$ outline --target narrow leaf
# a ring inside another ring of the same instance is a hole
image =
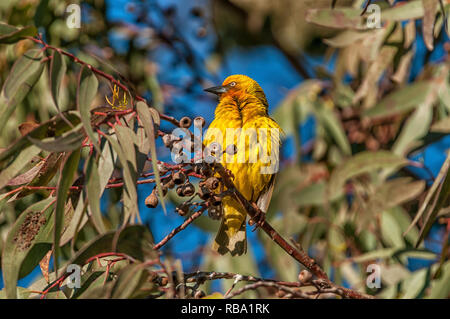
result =
[[[78,148],[78,150],[71,152],[63,163],[63,167],[61,173],[59,177],[57,191],[56,195],[57,197],[56,205],[54,217],[54,236],[53,240],[55,253],[54,254],[54,268],[57,273],[58,265],[59,252],[60,238],[63,230],[64,220],[64,214],[66,201],[68,194],[69,189],[73,182],[73,179],[77,170],[80,158],[81,151]]]
[[[97,93],[98,87],[98,81],[95,75],[89,68],[83,67],[80,72],[78,83],[77,98],[77,106],[80,113],[81,119],[86,132],[98,153],[101,153],[97,140],[91,125],[91,116],[90,107]]]
[[[149,106],[146,103],[139,101],[136,106],[138,114],[146,132],[147,137],[150,143],[150,150],[152,162],[152,166],[156,183],[158,194],[164,213],[166,213],[166,209],[164,199],[162,195],[163,193],[161,186],[161,182],[159,172],[157,165],[157,157],[155,141],[154,122],[149,110]]]

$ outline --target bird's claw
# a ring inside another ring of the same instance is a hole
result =
[[[234,182],[235,178],[235,177],[231,170],[227,169],[225,169],[225,171],[228,175]]]
[[[248,223],[249,223],[250,226],[256,226],[252,229],[252,233],[253,232],[258,228],[262,226],[265,222],[265,213],[260,210],[255,203],[252,203],[252,204],[256,211],[257,212],[254,217],[250,219]]]

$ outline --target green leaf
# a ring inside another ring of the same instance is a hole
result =
[[[34,167],[38,168],[36,175],[32,179],[32,180],[27,183],[27,186],[46,186],[52,179],[54,177],[60,166],[60,164],[63,158],[63,153],[51,153]],[[37,191],[38,190],[32,189],[24,189],[17,194],[16,199],[24,197]]]
[[[341,194],[346,181],[361,174],[384,168],[398,168],[407,165],[408,163],[407,159],[387,151],[381,151],[373,152],[367,151],[365,152],[359,153],[345,161],[343,163],[333,170],[328,187],[328,196],[330,199]]]
[[[43,55],[42,50],[36,49],[32,49],[27,52],[15,62],[4,84],[1,97],[0,98],[0,131],[4,128],[7,121],[17,105],[21,102],[30,91],[42,74],[45,64],[41,62]]]
[[[400,21],[416,19],[422,18],[424,16],[424,12],[423,8],[422,1],[418,0],[419,1],[410,1],[403,4],[399,6],[398,5],[382,11],[381,14],[381,19],[384,21]]]
[[[109,143],[105,143],[103,147],[101,155],[98,166],[99,172],[99,183],[101,191],[100,192],[100,198],[114,170],[114,164],[118,155],[114,151]]]
[[[298,118],[305,120],[308,113],[311,113],[315,107],[314,102],[316,101],[318,93],[320,92],[323,86],[322,82],[318,80],[308,80],[303,82],[298,86],[290,91],[286,97],[277,107],[272,116],[283,129],[283,130],[287,136],[292,136],[298,128],[299,123],[295,122]]]
[[[151,161],[157,188],[159,200],[165,213],[166,213],[166,209],[164,200],[163,193],[161,186],[161,182],[158,168],[157,167],[157,163],[158,163],[156,150],[155,139],[154,124],[152,116],[149,110],[149,106],[146,103],[139,101],[136,107],[138,114],[146,132],[147,137],[150,144]]]
[[[368,29],[361,15],[361,9],[345,8],[339,8],[315,9],[316,8],[307,10],[306,21],[320,26],[325,27],[337,29],[354,29],[361,30]]]
[[[58,264],[60,240],[63,229],[64,223],[64,213],[69,189],[73,182],[74,177],[77,170],[80,158],[80,150],[76,150],[69,154],[64,162],[63,166],[58,182],[57,192],[56,194],[57,198],[54,217],[54,236],[53,240],[54,246],[54,269],[58,270]]]
[[[86,182],[85,189],[87,195],[88,201],[88,209],[92,218],[93,223],[95,227],[100,234],[105,232],[106,230],[103,222],[102,215],[100,208],[100,198],[104,188],[100,188],[100,181],[98,169],[95,157],[92,156],[87,159],[85,169]]]
[[[433,109],[431,105],[425,103],[420,105],[408,119],[405,124],[400,134],[397,138],[392,148],[393,152],[400,155],[404,155],[415,146],[415,142],[419,139],[426,135],[429,130],[430,125],[432,120],[433,113]]]
[[[425,181],[414,181],[410,178],[395,178],[384,183],[378,187],[376,189],[370,197],[364,210],[375,213],[400,205],[408,201],[416,199],[425,189]]]
[[[34,144],[43,150],[51,152],[57,152],[72,151],[81,147],[82,142],[85,137],[85,135],[82,129],[81,124],[72,130],[57,137],[51,137],[43,139],[42,140],[28,136],[28,139]]]
[[[375,119],[390,116],[397,114],[406,113],[424,102],[429,93],[433,90],[433,83],[429,81],[420,81],[407,86],[399,90],[396,90],[385,97],[375,106],[364,111],[363,115],[372,119]]]
[[[426,297],[426,298],[435,299],[439,298],[442,299],[447,299],[450,294],[450,284],[449,286],[450,278],[450,261],[447,261],[443,266],[442,268],[440,277],[436,279],[431,282],[430,291],[430,292]]]
[[[0,152],[0,166],[8,161],[10,157],[15,156],[23,150],[32,144],[28,137],[36,139],[41,140],[48,137],[57,137],[70,130],[72,128],[58,115],[48,121],[43,123],[37,127],[27,134],[23,136],[18,140],[6,149]],[[80,121],[80,119],[76,112],[70,111],[66,113],[65,112],[65,116],[73,125],[77,125]]]
[[[28,208],[19,216],[8,234],[2,254],[2,268],[6,294],[7,298],[16,299],[16,285],[19,278],[24,276],[37,266],[39,262],[51,247],[51,233],[52,223],[48,222],[52,212],[50,205],[54,199],[50,197],[32,205]]]
[[[0,23],[0,43],[7,44],[11,44],[19,41],[19,40],[28,36],[32,37],[36,35],[37,31],[36,27],[32,26],[27,26],[23,28],[20,28],[20,29],[10,25],[4,23]]]
[[[81,119],[87,135],[88,135],[91,142],[99,153],[101,153],[100,148],[98,144],[96,135],[95,135],[91,125],[91,116],[90,107],[97,93],[98,87],[98,81],[94,73],[90,69],[83,67],[80,72],[78,84],[77,97],[77,106],[80,113]]]
[[[60,94],[60,88],[63,82],[63,79],[67,69],[65,60],[63,55],[58,50],[53,53],[51,59],[49,71],[49,75],[51,91],[53,100],[60,116],[71,126],[72,124],[66,119],[64,115],[61,111],[59,104]],[[48,2],[47,0],[42,2]]]
[[[416,215],[411,223],[404,233],[404,237],[408,233],[419,220],[420,218],[427,209],[428,208],[429,215],[432,214],[436,206],[437,197],[442,193],[443,184],[442,182],[444,178],[447,180],[448,172],[450,165],[450,153],[448,153],[447,157],[442,166],[437,176],[428,192]],[[417,245],[421,243],[417,242]]]
[[[316,109],[315,111],[317,115],[319,120],[329,133],[331,137],[335,140],[337,144],[345,155],[351,155],[351,148],[344,130],[340,121],[334,112],[324,106],[321,107]]]
[[[437,7],[438,9],[439,0],[422,0],[424,12],[424,17],[422,23],[422,32],[426,46],[430,51],[433,50],[433,41],[434,39],[433,34],[433,30],[435,22]]]
[[[438,188],[438,192],[434,195],[435,197],[435,201],[428,211],[424,222],[419,234],[419,237],[415,245],[417,248],[422,241],[423,241],[425,237],[429,232],[432,226],[435,222],[437,216],[439,212],[444,206],[444,204],[448,202],[448,199],[450,195],[450,175],[447,170],[445,178]]]
[[[148,260],[157,257],[157,252],[153,248],[153,238],[147,227],[140,225],[128,225],[120,232],[118,237],[116,231],[110,231],[98,236],[83,246],[69,262],[68,264],[74,264],[83,265],[90,258],[101,253],[117,252],[125,254],[135,259],[142,261]]]
[[[111,293],[111,298],[116,299],[125,299],[132,298],[144,284],[148,278],[149,274],[143,267],[142,264],[131,264],[122,269],[119,273],[117,279],[114,283]]]
[[[364,254],[351,258],[351,261],[357,263],[363,263],[376,260],[379,259],[385,259],[389,258],[394,254],[397,249],[395,248],[384,248],[382,249],[376,250],[368,252]]]
[[[407,299],[420,298],[420,296],[428,284],[429,282],[429,269],[425,268],[414,272],[407,278],[403,281],[402,292],[402,299]]]
[[[9,181],[17,175],[20,171],[22,169],[32,160],[32,158],[40,153],[40,149],[34,145],[28,147],[20,152],[13,162],[7,167],[1,170],[0,175],[0,189],[7,185]]]
[[[395,218],[390,210],[384,211],[381,215],[381,232],[383,240],[390,247],[394,247],[398,248],[405,247],[405,243],[403,238],[401,229]]]
[[[123,167],[125,184],[123,189],[124,211],[124,224],[134,220],[136,216],[139,216],[137,201],[137,191],[136,187],[137,177],[137,166],[136,155],[137,137],[131,129],[122,125],[116,125],[116,135],[120,145],[121,153],[112,145],[118,154],[121,163]]]

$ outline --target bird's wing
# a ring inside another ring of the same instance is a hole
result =
[[[267,213],[267,210],[269,206],[273,192],[275,182],[275,178],[276,174],[273,174],[269,182],[265,188],[263,190],[257,200],[256,203],[259,208],[262,212]]]

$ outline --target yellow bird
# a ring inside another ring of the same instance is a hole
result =
[[[266,213],[273,191],[275,176],[278,170],[280,137],[282,131],[280,127],[268,114],[268,103],[265,95],[259,84],[248,76],[242,75],[230,75],[221,85],[204,90],[219,95],[219,103],[216,108],[214,118],[205,135],[204,145],[209,146],[215,143],[221,146],[222,152],[218,159],[234,176],[234,183],[238,191],[248,200],[257,204],[261,211]],[[247,252],[246,229],[246,212],[238,201],[229,195],[222,199],[222,222],[214,243],[212,247],[222,255],[229,252],[233,255],[241,255]],[[224,152],[234,147],[234,152]],[[221,188],[218,192],[225,190]]]

